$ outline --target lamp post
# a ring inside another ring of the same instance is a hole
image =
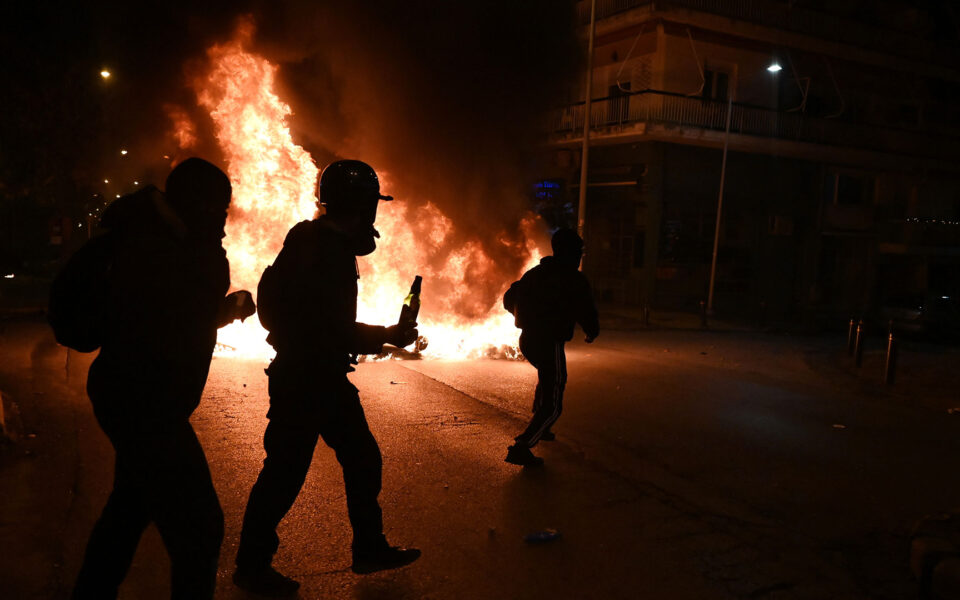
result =
[[[584,235],[584,231],[588,169],[588,162],[592,84],[592,69],[595,23],[596,0],[591,0],[591,16],[590,20],[586,77],[586,89],[584,109],[583,141],[582,146],[577,231],[582,239]]]
[[[727,159],[729,136],[732,108],[732,94],[728,94],[728,104],[726,114],[726,119],[720,181],[713,248],[710,275],[707,304],[706,311],[708,315],[713,315],[713,301],[720,230],[725,178],[725,171]]]
[[[713,315],[713,300],[714,294],[719,240],[725,180],[725,171],[727,159],[732,107],[732,94],[728,93],[728,104],[726,114],[726,119],[724,141],[722,157],[720,183],[719,188],[714,240],[706,311],[708,315]],[[782,68],[775,60],[766,70],[775,76]]]

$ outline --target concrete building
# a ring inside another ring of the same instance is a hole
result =
[[[716,314],[829,323],[862,315],[875,318],[885,306],[944,300],[941,310],[956,310],[960,287],[960,54],[956,42],[936,41],[939,15],[919,10],[906,2],[871,2],[868,13],[856,10],[863,2],[746,0],[597,0],[592,96],[584,265],[602,301],[695,310],[708,293],[724,142],[728,143],[714,300]],[[586,76],[551,117],[550,159],[540,191],[545,209],[569,215],[577,206]],[[577,5],[586,41],[591,1]]]

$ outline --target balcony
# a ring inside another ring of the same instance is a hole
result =
[[[879,237],[881,242],[887,244],[889,248],[896,248],[900,245],[913,248],[922,247],[947,247],[951,249],[953,254],[960,254],[960,219],[942,218],[909,218],[901,220],[892,220],[881,224],[879,228]]]
[[[652,10],[667,12],[673,10],[689,10],[708,13],[789,32],[866,48],[907,58],[946,65],[953,65],[960,57],[956,48],[944,48],[920,37],[901,31],[877,27],[855,21],[770,0],[672,0],[666,1],[640,0],[597,0],[597,16],[598,20],[641,7],[648,7]],[[577,5],[578,16],[582,24],[588,23],[590,15],[590,1],[582,0]]]
[[[904,156],[951,161],[960,154],[960,139],[910,130],[844,122],[839,120],[810,117],[797,112],[784,112],[734,103],[731,112],[730,134],[741,136],[734,145],[749,152],[751,141],[771,140],[795,143],[872,151]],[[631,94],[592,101],[590,114],[591,136],[597,143],[648,139],[694,143],[701,140],[706,145],[716,145],[725,129],[727,102],[648,90]],[[553,112],[551,128],[556,144],[571,143],[582,138],[584,114],[584,103],[578,103]],[[772,151],[768,142],[761,145],[765,151]]]

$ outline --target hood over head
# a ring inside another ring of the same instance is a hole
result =
[[[165,231],[177,237],[184,237],[186,233],[186,226],[169,205],[161,191],[153,185],[149,185],[139,190],[124,196],[111,203],[106,209],[100,220],[100,227],[114,231],[128,232],[137,230],[142,231]]]
[[[193,156],[181,162],[171,171],[166,180],[166,198],[169,205],[186,225],[190,235],[199,239],[219,242],[225,235],[225,227],[227,212],[232,197],[232,187],[229,179],[223,171],[208,161]]]

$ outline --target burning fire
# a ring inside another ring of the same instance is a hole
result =
[[[415,212],[416,224],[412,226],[401,201],[380,203],[376,225],[381,234],[377,251],[359,260],[361,277],[357,319],[362,322],[388,324],[397,322],[401,304],[415,275],[420,274],[424,277],[419,330],[429,343],[422,353],[427,358],[473,358],[491,356],[515,358],[518,354],[516,346],[519,332],[514,326],[513,317],[498,305],[493,307],[480,320],[468,321],[456,313],[454,309],[473,293],[471,279],[489,268],[491,261],[476,242],[463,245],[440,261],[436,261],[441,243],[454,231],[451,222],[430,202]],[[527,249],[533,262],[539,260],[539,250],[529,241]],[[536,224],[532,217],[522,223],[529,232]],[[429,267],[438,262],[443,265],[438,268]],[[504,282],[502,292],[510,282]]]
[[[164,107],[168,117],[173,123],[172,137],[176,140],[177,144],[180,149],[189,149],[195,146],[197,140],[196,129],[195,125],[185,110],[178,106],[169,104]]]
[[[318,169],[309,153],[293,142],[287,120],[292,111],[273,91],[277,67],[245,49],[254,31],[251,23],[242,24],[234,40],[208,49],[211,71],[195,84],[199,105],[209,111],[216,128],[216,136],[226,158],[228,174],[233,184],[233,196],[224,243],[230,263],[233,286],[255,292],[262,271],[275,260],[288,230],[299,221],[312,218],[316,211],[314,192]],[[410,216],[402,200],[381,203],[376,225],[382,236],[376,252],[360,260],[358,321],[376,324],[391,324],[397,321],[401,304],[416,273],[424,278],[419,330],[429,343],[421,355],[432,358],[468,358],[484,356],[516,356],[517,330],[510,315],[496,305],[479,319],[465,320],[452,309],[469,299],[473,286],[493,262],[476,242],[464,244],[442,256],[438,250],[452,233],[452,223],[429,201]],[[265,342],[266,332],[255,318],[220,329],[220,348],[247,356],[270,357],[274,350]],[[527,234],[526,247],[518,250],[528,252],[531,266],[539,259],[539,252]],[[533,217],[523,222],[526,234],[531,233],[535,225]],[[389,193],[389,174],[379,171],[384,189]]]

